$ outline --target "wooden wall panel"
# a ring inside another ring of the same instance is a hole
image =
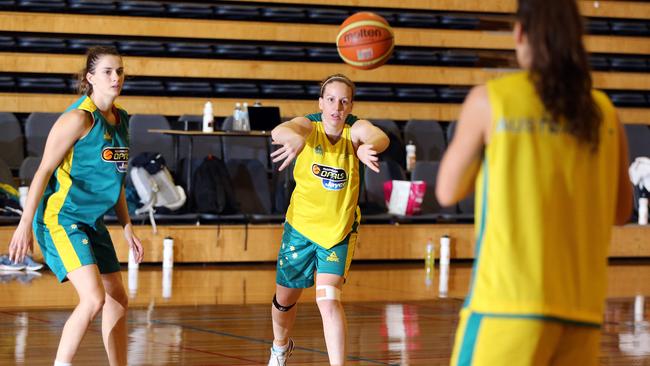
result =
[[[153,234],[150,225],[135,226],[135,232],[142,241],[145,248],[145,262],[162,262],[162,241],[167,236],[174,238],[174,256],[176,262],[238,262],[275,261],[281,240],[282,227],[279,223],[273,225],[248,225],[248,233],[245,225],[203,225],[199,226],[181,225],[159,226],[158,234]],[[471,259],[474,255],[475,236],[473,225],[467,224],[425,224],[399,225],[361,225],[355,256],[356,260],[417,260],[424,259],[427,240],[431,238],[438,249],[439,238],[444,234],[451,237],[451,259]],[[629,225],[613,229],[610,253],[610,257],[650,257],[650,226]],[[120,226],[108,226],[119,258],[124,263],[128,258],[128,250]],[[8,226],[0,227],[0,243],[9,243],[15,228]],[[35,253],[37,258],[43,257],[35,244]],[[440,255],[436,249],[436,256]]]

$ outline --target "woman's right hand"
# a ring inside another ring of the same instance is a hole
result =
[[[24,259],[28,252],[33,252],[33,235],[32,228],[30,223],[24,224],[21,222],[16,229],[11,240],[9,247],[9,258],[15,263],[22,263]]]
[[[272,143],[274,145],[278,145],[282,146],[270,154],[274,163],[284,160],[278,170],[281,171],[289,165],[296,157],[300,153],[304,147],[306,142],[304,137],[298,134],[294,134],[291,138],[286,139],[285,143],[280,143],[274,140]]]

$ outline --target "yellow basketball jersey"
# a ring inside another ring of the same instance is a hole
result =
[[[360,165],[351,138],[351,125],[345,124],[340,139],[333,145],[328,139],[318,113],[306,116],[312,121],[313,130],[306,140],[305,147],[296,159],[293,173],[296,183],[287,212],[286,218],[291,226],[311,241],[327,249],[341,242],[358,224],[360,217],[358,202],[360,183]]]
[[[464,306],[474,312],[561,319],[596,324],[601,322],[606,291],[606,265],[616,203],[619,156],[619,138],[615,110],[604,92],[593,91],[592,95],[600,108],[603,118],[598,149],[594,152],[588,144],[582,143],[564,130],[563,124],[553,125],[525,72],[519,72],[486,83],[492,114],[491,138],[485,150],[484,160],[476,182],[476,257],[470,292]]]

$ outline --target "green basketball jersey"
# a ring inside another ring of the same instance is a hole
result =
[[[92,225],[117,203],[127,169],[129,156],[128,116],[126,111],[116,106],[113,109],[118,121],[115,125],[108,123],[89,96],[83,96],[65,111],[80,109],[91,113],[93,124],[89,132],[72,146],[52,175],[47,185],[35,218],[35,224],[45,225],[51,232],[59,226],[59,222],[74,223],[81,223]]]

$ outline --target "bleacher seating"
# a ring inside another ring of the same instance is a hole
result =
[[[372,121],[389,120],[396,126],[388,128],[394,141],[391,150],[382,155],[382,160],[393,160],[399,168],[387,165],[391,177],[403,177],[404,140],[416,140],[419,158],[436,161],[446,145],[442,134],[447,121],[453,120],[470,87],[515,66],[516,60],[509,41],[512,18],[508,11],[487,3],[473,10],[473,2],[436,2],[416,9],[384,8],[362,8],[383,15],[393,27],[398,41],[393,55],[385,66],[372,72],[361,72],[348,68],[339,58],[334,42],[338,24],[360,8],[314,0],[302,4],[217,1],[185,2],[181,1],[18,0],[0,2],[0,19],[15,18],[15,25],[0,21],[0,51],[6,66],[0,74],[0,111],[13,113],[52,112],[49,116],[35,124],[31,116],[25,124],[25,165],[35,170],[40,156],[45,136],[63,108],[75,99],[71,94],[76,82],[70,75],[84,65],[73,66],[90,45],[116,46],[125,57],[127,78],[121,99],[134,116],[131,122],[133,157],[140,151],[155,149],[163,152],[168,164],[184,184],[181,160],[189,157],[186,139],[180,138],[177,147],[179,162],[175,158],[172,137],[160,135],[150,136],[145,132],[148,128],[173,128],[178,114],[198,114],[206,99],[213,100],[219,121],[230,114],[234,101],[262,100],[265,105],[280,105],[284,115],[297,115],[315,111],[319,88],[317,81],[334,72],[347,72],[358,84],[354,114]],[[590,61],[595,73],[594,86],[605,89],[619,110],[623,122],[640,124],[630,128],[642,128],[650,124],[650,49],[647,41],[650,36],[650,17],[637,9],[646,9],[641,2],[626,2],[627,16],[583,8],[589,17],[586,23]],[[261,139],[249,147],[254,139],[229,137],[221,139],[194,139],[193,158],[199,159],[209,153],[228,159],[247,157],[259,160],[268,181],[268,140]],[[419,140],[423,125],[422,119],[442,121],[430,136],[436,136],[437,150],[431,154]],[[188,216],[187,222],[242,222],[245,216]],[[287,176],[272,174],[270,194],[277,195],[277,183],[284,189]],[[468,198],[454,213],[473,215],[472,201]],[[366,189],[362,195],[366,203],[377,203],[375,193]],[[282,213],[276,203],[264,206],[263,214]],[[159,113],[153,126],[136,115]],[[363,220],[394,221],[393,217],[376,215]],[[42,28],[61,23],[54,33],[46,33]],[[453,133],[454,123],[446,128],[448,143]],[[102,15],[102,27],[92,23]],[[15,170],[19,166],[14,159],[9,166]],[[165,19],[165,28],[156,24]]]

